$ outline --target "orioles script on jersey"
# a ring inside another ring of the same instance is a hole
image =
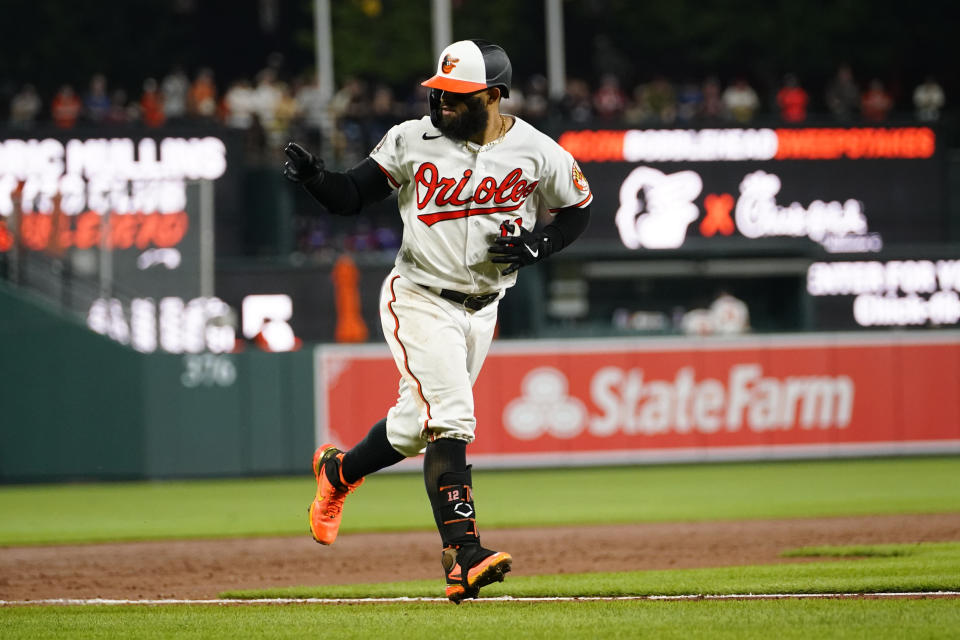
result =
[[[468,207],[457,210],[418,214],[417,218],[429,226],[441,221],[518,210],[537,187],[539,181],[528,182],[522,179],[522,170],[518,168],[512,169],[499,183],[495,178],[488,176],[479,181],[473,193],[464,197],[464,190],[473,175],[473,169],[464,170],[461,178],[441,177],[437,166],[429,161],[420,165],[414,176],[416,194],[417,208],[422,211],[432,204],[438,207],[474,205],[494,205],[485,207]]]

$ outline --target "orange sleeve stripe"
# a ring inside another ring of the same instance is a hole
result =
[[[592,192],[589,192],[586,198],[575,204],[564,207],[554,208],[549,209],[549,213],[555,213],[563,209],[575,207],[579,208],[587,204],[593,199]]]
[[[392,295],[392,299],[387,306],[396,323],[396,327],[393,334],[403,353],[404,361],[404,367],[409,375],[415,382],[417,387],[417,391],[426,408],[428,422],[432,417],[430,405],[423,393],[421,384],[419,380],[411,370],[409,364],[406,349],[399,336],[400,321],[393,309],[393,305],[397,299],[394,287],[395,282],[401,276],[397,275],[390,281],[390,290]],[[424,430],[428,429],[428,425],[425,421]]]
[[[395,188],[399,188],[400,184],[384,167],[374,160],[374,161],[377,166],[385,175],[389,181]]]

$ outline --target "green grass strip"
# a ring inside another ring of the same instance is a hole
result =
[[[496,527],[760,518],[778,518],[915,513],[960,512],[960,457],[944,457],[594,468],[523,471],[474,471],[477,506],[484,529]],[[15,486],[0,486],[0,545],[36,544],[155,539],[306,534],[306,509],[316,489],[312,475],[297,477],[254,479]],[[341,532],[432,529],[433,520],[419,474],[376,474],[348,500]]]
[[[823,600],[643,602],[476,603],[462,605],[419,603],[336,606],[306,605],[222,607],[200,606],[158,607],[21,607],[0,609],[0,637],[11,640],[51,637],[94,640],[180,638],[224,639],[249,638],[264,639],[327,637],[342,640],[365,638],[392,639],[465,637],[482,639],[631,638],[635,637],[732,639],[805,638],[953,638],[960,627],[960,608],[954,600],[924,599],[920,600]]]
[[[794,564],[760,565],[699,569],[523,576],[509,575],[505,582],[484,588],[483,596],[549,597],[712,594],[854,593],[960,591],[960,542],[906,545],[883,545],[880,549],[892,550],[899,549],[902,553],[855,559]],[[442,585],[440,579],[392,583],[325,586],[307,586],[228,592],[221,597],[232,598],[353,598],[376,597],[442,597]],[[870,547],[849,547],[862,552]]]
[[[898,557],[918,554],[923,547],[918,544],[911,545],[895,544],[882,545],[838,546],[825,546],[805,547],[784,551],[779,555],[789,558],[807,558],[832,557],[836,558],[855,557]]]

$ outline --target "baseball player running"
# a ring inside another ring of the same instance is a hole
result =
[[[477,596],[481,587],[503,579],[513,563],[510,554],[482,547],[478,531],[466,446],[474,440],[476,427],[472,389],[491,344],[499,300],[516,281],[518,269],[540,261],[570,244],[587,226],[592,194],[573,156],[519,117],[499,113],[500,99],[510,94],[512,68],[503,48],[482,40],[463,40],[449,45],[440,55],[436,75],[421,84],[430,88],[430,116],[394,125],[365,160],[345,172],[325,171],[324,162],[294,142],[287,144],[284,176],[304,187],[329,213],[349,216],[395,192],[404,228],[395,266],[382,285],[379,308],[383,332],[400,373],[399,400],[356,446],[345,452],[328,443],[317,449],[312,460],[318,490],[309,510],[309,527],[316,542],[331,545],[337,536],[345,498],[363,483],[364,476],[424,452],[424,481],[442,542],[441,561],[446,580],[446,596],[455,603]],[[539,213],[553,213],[552,221],[540,230],[533,230]]]

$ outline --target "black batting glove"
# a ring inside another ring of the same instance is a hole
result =
[[[545,258],[553,252],[553,245],[551,239],[542,232],[531,232],[518,225],[520,235],[506,235],[514,233],[514,225],[510,223],[504,223],[501,227],[503,234],[495,239],[494,244],[490,247],[489,252],[497,255],[491,259],[492,263],[507,264],[507,268],[502,271],[502,275],[508,275],[515,272],[521,267],[533,264]]]
[[[283,175],[292,182],[302,184],[316,184],[323,180],[324,174],[324,163],[322,159],[314,155],[295,142],[289,142],[283,151],[289,159],[284,163]]]

